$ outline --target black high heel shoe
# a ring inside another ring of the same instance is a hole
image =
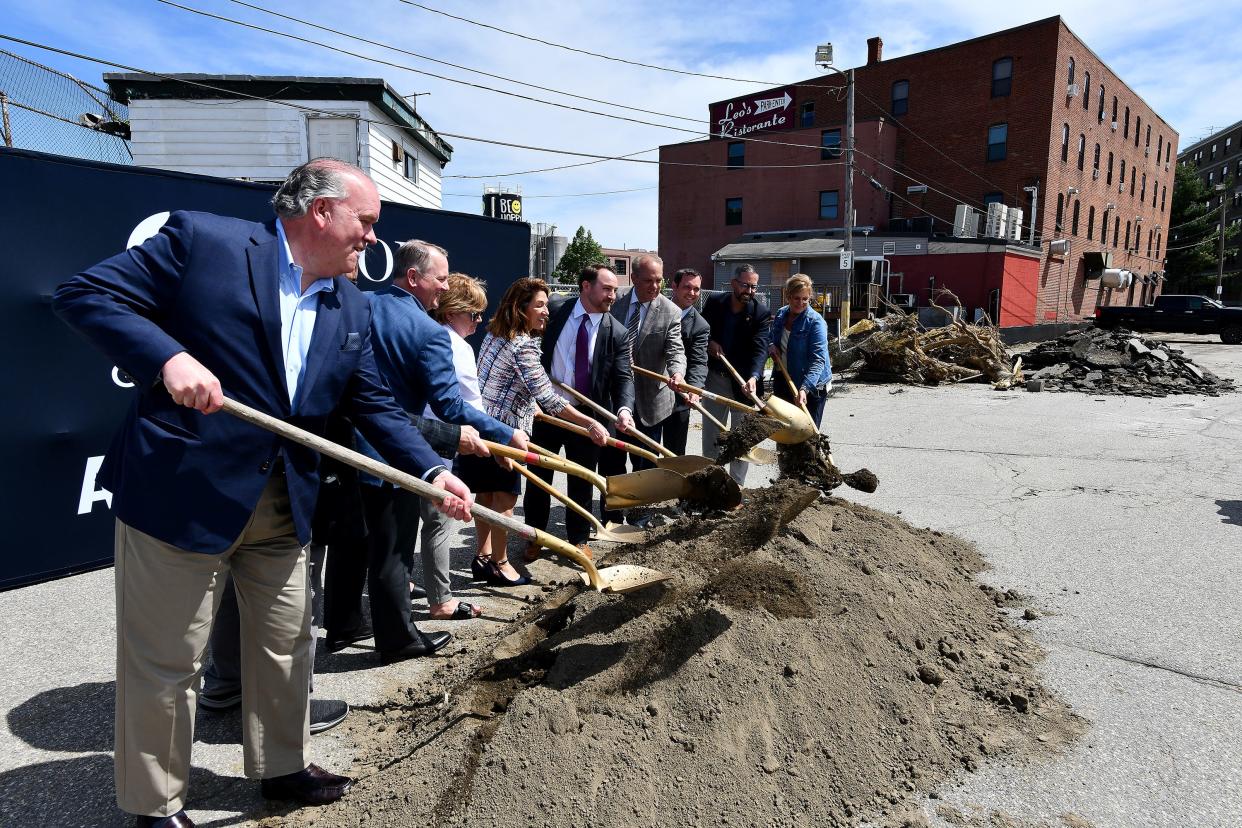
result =
[[[490,570],[490,557],[486,558],[477,556],[471,560],[472,581],[487,581]]]
[[[521,575],[516,579],[511,580],[504,575],[500,568],[500,564],[490,559],[486,562],[487,572],[485,579],[489,584],[505,587],[526,585],[532,583],[532,578],[528,575]],[[501,563],[507,563],[507,560]]]

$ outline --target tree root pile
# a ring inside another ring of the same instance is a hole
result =
[[[456,654],[427,685],[403,690],[387,709],[355,712],[359,753],[352,793],[334,805],[271,816],[262,824],[297,826],[520,825],[615,828],[643,825],[926,825],[921,809],[925,794],[993,757],[1021,760],[1054,752],[1081,733],[1084,724],[1040,683],[1035,668],[1043,656],[1012,606],[974,580],[984,563],[971,544],[846,501],[821,499],[818,489],[790,481],[747,493],[742,510],[676,519],[641,546],[620,547],[610,559],[661,569],[673,577],[659,586],[620,596],[583,591],[572,576],[550,590],[494,644]]]
[[[1155,397],[1177,394],[1201,394],[1213,396],[1234,390],[1234,383],[1199,367],[1179,350],[1122,329],[1107,330],[1087,328],[1070,332],[1053,341],[1041,343],[1024,356],[1029,368],[1038,369],[1030,378],[1026,388],[1032,391],[1081,391],[1087,393]]]
[[[975,325],[956,318],[947,326],[924,330],[919,324],[917,315],[891,308],[886,316],[880,320],[854,326],[843,347],[830,346],[830,356],[834,372],[856,367],[864,378],[895,381],[916,385],[933,385],[971,381],[989,382],[998,390],[1008,389],[1022,382],[1022,359],[1012,360],[997,328],[991,324]]]

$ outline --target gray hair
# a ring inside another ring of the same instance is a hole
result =
[[[430,264],[433,252],[437,252],[447,260],[448,254],[444,248],[426,241],[418,240],[411,240],[402,243],[395,258],[394,269],[398,277],[403,277],[412,268],[417,269],[420,273],[424,273]]]
[[[277,215],[284,220],[305,216],[316,198],[344,199],[349,196],[344,173],[351,172],[366,176],[360,168],[337,159],[325,158],[316,158],[294,169],[280,186],[271,202]]]
[[[651,253],[643,253],[635,258],[632,262],[631,267],[631,272],[636,272],[651,267],[658,266],[663,267],[662,259],[658,255]]]
[[[734,277],[739,278],[748,273],[757,273],[754,267],[750,263],[745,263],[737,266],[734,271]]]

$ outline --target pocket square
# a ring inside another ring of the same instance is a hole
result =
[[[341,349],[343,351],[353,351],[360,350],[361,346],[361,335],[357,332],[349,332],[346,337],[345,342]]]

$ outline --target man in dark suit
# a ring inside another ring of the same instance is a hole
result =
[[[569,385],[618,416],[617,431],[624,433],[633,430],[634,384],[627,331],[609,312],[616,299],[617,277],[608,267],[592,264],[580,271],[580,294],[577,300],[565,302],[551,313],[543,338],[542,364],[553,381]],[[566,432],[542,422],[536,422],[530,439],[540,446],[554,452],[563,447],[567,458],[593,471],[598,467],[600,447],[590,439]],[[536,486],[527,486],[524,499],[525,523],[546,530],[550,511],[550,496]],[[568,509],[566,519],[567,540],[589,554],[590,523]],[[589,508],[593,497],[591,484],[571,475],[567,482],[569,498]],[[531,561],[539,556],[539,547],[527,545],[526,558]],[[552,472],[534,467],[533,471],[551,483]],[[577,401],[558,387],[558,391],[572,405]]]
[[[685,382],[699,388],[704,388],[708,373],[708,357],[707,350],[710,334],[710,327],[695,307],[701,290],[701,275],[696,270],[687,268],[678,271],[673,275],[672,300],[680,312],[680,331],[686,363]],[[680,455],[685,453],[688,435],[690,408],[682,394],[678,392],[672,412],[662,425],[662,441],[667,448]],[[699,396],[689,393],[690,398],[697,402]],[[705,453],[713,448],[705,447]]]
[[[684,379],[686,364],[680,326],[680,310],[661,291],[663,279],[663,264],[661,259],[653,254],[643,254],[635,259],[632,266],[633,288],[611,308],[612,315],[626,328],[631,344],[631,365],[670,376],[673,382],[669,384],[643,376],[635,376],[635,418],[638,430],[658,442],[662,440],[663,424],[673,410],[678,398],[673,388]],[[607,447],[601,450],[601,473],[607,475],[625,473],[627,456],[636,470],[650,467],[651,463],[635,455],[629,455],[618,449]]]
[[[395,260],[396,276],[391,284],[371,296],[373,344],[377,365],[399,404],[410,414],[422,413],[429,405],[439,419],[461,426],[460,452],[486,456],[489,452],[478,437],[526,450],[526,435],[465,402],[460,393],[448,331],[428,315],[448,288],[448,256],[442,247],[418,240],[402,243]],[[421,497],[364,474],[362,491],[369,532],[369,592],[376,647],[382,662],[387,664],[430,653],[442,647],[416,628],[411,619],[409,573],[423,510]],[[426,575],[431,556],[426,548],[423,557]],[[433,609],[443,598],[437,594],[429,597]],[[362,451],[373,455],[371,447],[360,441]],[[433,565],[447,570],[447,559]]]
[[[193,825],[183,810],[188,784],[197,681],[213,615],[228,573],[232,575],[242,619],[244,752],[246,775],[261,778],[263,796],[320,805],[342,797],[353,782],[307,762],[310,633],[306,549],[318,487],[318,454],[236,418],[212,415],[223,406],[223,394],[319,434],[332,410],[347,414],[393,465],[449,491],[440,505],[451,516],[466,518],[472,496],[419,435],[378,375],[371,346],[369,305],[342,274],[352,273],[380,215],[380,198],[365,172],[338,161],[319,158],[293,171],[273,199],[278,219],[262,224],[203,213],[175,212],[156,236],[77,275],[57,289],[53,305],[60,316],[131,375],[141,389],[99,472],[99,482],[113,492],[116,527],[118,660],[115,717],[117,800],[143,827],[180,828]]]
[[[751,404],[750,394],[762,394],[763,370],[767,357],[768,331],[771,313],[767,306],[755,297],[759,278],[752,265],[743,264],[736,267],[729,291],[712,297],[705,302],[702,315],[710,326],[711,336],[708,344],[709,366],[706,390]],[[721,420],[728,416],[734,426],[744,416],[742,412],[709,402],[704,406]],[[703,432],[704,450],[708,453],[718,452],[715,445],[719,430],[710,420],[704,423]],[[739,485],[744,485],[749,463],[737,459],[729,464],[730,474]],[[745,387],[740,389],[719,358],[725,356],[741,377]]]

